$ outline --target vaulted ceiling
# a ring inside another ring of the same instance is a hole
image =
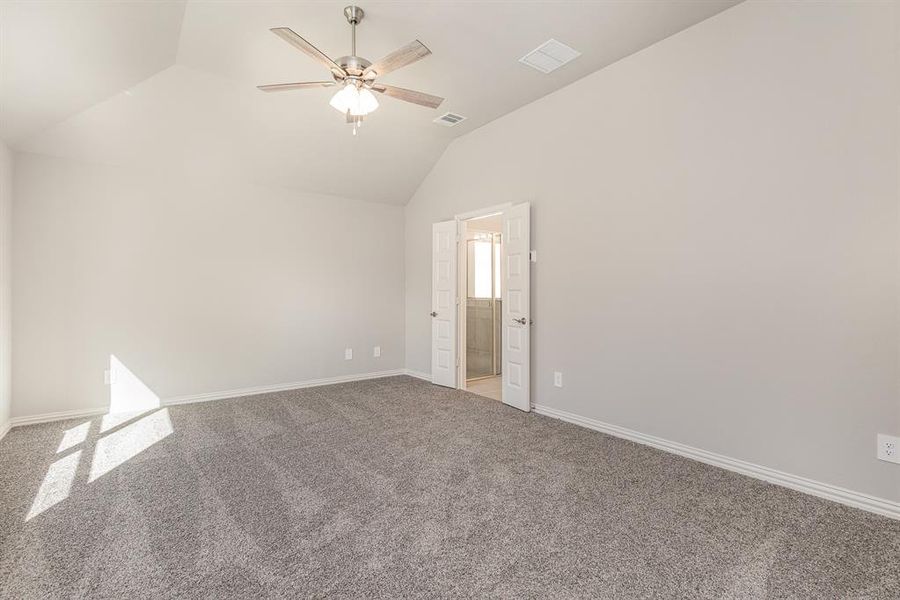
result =
[[[327,79],[326,70],[269,32],[269,27],[289,26],[333,58],[350,53],[350,31],[341,11],[347,2],[186,1],[125,2],[71,1],[6,1],[0,4],[0,137],[17,150],[109,164],[198,169],[241,175],[264,184],[404,205],[452,139],[736,4],[737,0],[598,1],[594,2],[364,2],[366,16],[358,29],[358,55],[374,60],[416,38],[432,49],[433,56],[385,76],[383,82],[446,97],[437,111],[379,96],[380,106],[355,137],[328,101],[334,88],[265,94],[255,89],[258,84]],[[580,50],[582,56],[548,75],[518,63],[519,58],[551,37]],[[451,129],[432,122],[447,110],[469,118]],[[572,106],[590,118],[590,106]]]

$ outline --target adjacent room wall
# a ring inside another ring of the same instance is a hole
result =
[[[11,271],[12,232],[13,156],[11,151],[0,141],[0,438],[8,429],[11,411]]]
[[[16,164],[15,233],[15,322],[13,417],[106,406],[110,395],[103,376],[113,356],[161,399],[397,369],[403,367],[403,208],[261,186],[230,178],[228,173],[185,169],[183,173],[110,167],[19,153]],[[343,358],[346,347],[354,348],[353,361]],[[372,358],[374,345],[381,345],[381,358]]]
[[[539,260],[533,267],[532,402],[887,499],[900,501],[900,467],[875,459],[875,433],[900,434],[898,387],[898,105],[893,2],[748,2],[739,5],[454,141],[406,208],[406,362],[409,369],[430,373],[430,224],[460,213],[505,202],[532,201],[533,241]],[[553,387],[553,371],[563,371],[565,388]]]

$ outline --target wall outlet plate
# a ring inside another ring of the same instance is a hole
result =
[[[563,387],[563,380],[562,373],[557,371],[558,372],[554,372],[554,386],[559,388]]]
[[[376,345],[373,349],[373,357],[377,358],[381,356],[381,347]]]
[[[900,436],[891,436],[884,434],[877,434],[877,459],[900,464]]]
[[[345,360],[352,360],[353,356],[353,352],[351,348],[347,348],[346,350],[345,348]]]

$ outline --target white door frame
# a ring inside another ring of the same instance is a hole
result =
[[[503,212],[514,205],[510,202],[500,204],[455,215],[457,226],[458,251],[457,268],[458,281],[457,288],[458,299],[457,328],[457,348],[458,358],[457,385],[458,389],[466,389],[466,324],[466,299],[463,295],[462,290],[467,290],[467,268],[462,267],[467,264],[467,259],[465,239],[466,229],[466,221],[476,218],[488,216]],[[502,332],[503,328],[501,326],[501,349],[502,347]]]

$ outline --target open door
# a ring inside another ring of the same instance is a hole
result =
[[[504,299],[502,305],[503,358],[502,375],[502,399],[504,403],[524,411],[530,411],[530,227],[530,203],[523,203],[508,208],[503,212],[502,277],[502,287]]]
[[[432,320],[432,383],[453,388],[457,386],[457,224],[455,220],[433,224],[432,297],[432,307],[430,315]]]

